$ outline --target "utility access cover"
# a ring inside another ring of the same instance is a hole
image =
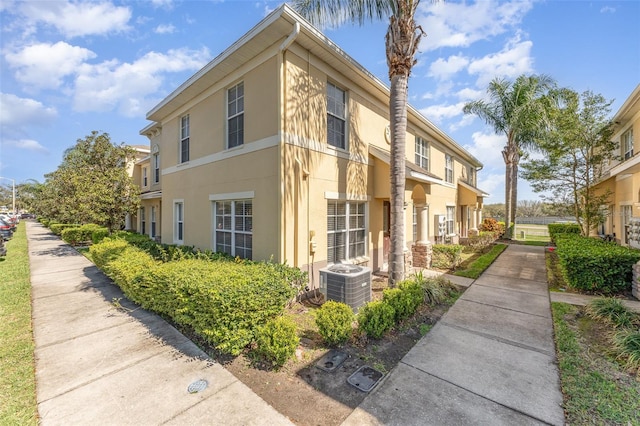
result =
[[[344,352],[332,349],[319,360],[316,364],[317,367],[327,372],[332,372],[342,364],[348,356],[348,354]]]
[[[371,367],[364,365],[351,375],[347,380],[348,383],[362,391],[367,392],[371,391],[382,378],[384,375],[383,373]]]
[[[208,383],[206,380],[202,379],[194,382],[189,385],[187,391],[191,394],[198,393],[204,390],[208,387]]]

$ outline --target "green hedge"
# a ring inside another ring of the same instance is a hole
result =
[[[55,223],[49,222],[50,226],[49,227],[52,232],[56,235],[60,236],[63,230],[69,228],[76,228],[82,226],[79,224],[67,224]]]
[[[88,224],[80,226],[64,228],[61,233],[63,240],[70,244],[74,245],[82,243],[93,242],[95,233],[96,237],[96,241],[99,241],[107,236],[109,232],[107,228],[94,224]]]
[[[128,248],[129,244],[125,241],[116,239],[106,238],[100,244],[92,245],[89,249],[90,254],[93,261],[99,268],[104,270],[105,266],[111,261],[116,259],[120,254]]]
[[[447,269],[454,269],[460,265],[463,246],[458,244],[434,244],[432,254],[432,266],[436,268]]]
[[[389,289],[385,289],[383,292],[383,301],[388,304],[394,309],[396,322],[401,321],[413,315],[424,301],[424,292],[420,283],[414,280],[406,280],[399,283],[397,288]]]
[[[564,235],[556,234],[557,253],[563,275],[569,286],[585,291],[602,294],[614,294],[631,288],[632,270],[633,265],[640,259],[640,251],[620,246],[613,243],[569,233]]]
[[[555,243],[555,239],[557,235],[562,234],[581,234],[581,229],[579,225],[575,223],[551,223],[553,224],[548,224],[548,228],[551,241]]]
[[[112,253],[116,253],[115,258],[111,260],[105,265],[104,270],[123,291],[128,298],[138,304],[147,309],[153,309],[155,304],[155,298],[157,291],[149,286],[150,281],[145,274],[154,273],[158,264],[149,254],[135,247],[127,246],[123,251],[112,251]]]

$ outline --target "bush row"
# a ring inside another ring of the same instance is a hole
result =
[[[122,289],[126,296],[143,307],[168,316],[177,323],[188,326],[210,344],[222,352],[237,356],[248,344],[254,341],[258,329],[282,314],[286,305],[296,295],[296,289],[291,285],[289,267],[266,262],[255,262],[215,261],[197,258],[161,262],[145,251],[129,244],[126,240],[117,238],[106,238],[103,242],[93,245],[90,249],[91,256],[98,267],[102,268]]]
[[[75,245],[82,243],[87,243],[89,242],[98,243],[109,235],[109,230],[105,227],[94,224],[85,224],[87,225],[66,227],[62,230],[61,235],[63,240],[70,244]],[[59,225],[51,225],[55,227]]]
[[[423,303],[434,304],[441,303],[448,299],[457,290],[449,281],[441,277],[437,278],[427,278],[420,274],[398,284],[397,288],[383,290],[383,300],[369,302],[360,308],[357,316],[354,315],[352,309],[346,304],[334,301],[326,301],[316,312],[316,324],[323,339],[329,345],[341,344],[349,340],[354,332],[353,322],[357,322],[357,329],[369,337],[378,339],[382,337],[398,323],[414,315]]]
[[[555,239],[557,235],[564,234],[581,234],[581,229],[579,225],[574,223],[553,223],[547,225],[548,227],[551,242],[555,243]]]
[[[620,246],[612,242],[607,242],[597,239],[582,236],[572,233],[556,233],[555,240],[557,247],[557,253],[562,273],[568,285],[574,288],[590,292],[604,294],[614,294],[631,288],[632,270],[633,265],[640,259],[640,251]]]
[[[463,250],[463,246],[458,244],[434,244],[432,247],[432,265],[434,268],[447,269],[454,269],[460,265],[461,261],[461,255]]]

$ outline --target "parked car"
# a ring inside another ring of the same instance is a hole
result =
[[[13,234],[13,228],[10,223],[9,223],[3,219],[0,218],[0,237],[4,239],[5,240],[12,238]]]
[[[4,243],[4,239],[2,238],[0,238],[0,256],[6,256],[7,251],[6,247]]]
[[[20,219],[35,219],[36,217],[36,215],[32,213],[23,213],[20,215]]]
[[[14,216],[13,216],[9,213],[5,213],[7,214],[0,214],[0,220],[2,220],[11,226],[13,232],[16,228],[18,223],[18,219]]]

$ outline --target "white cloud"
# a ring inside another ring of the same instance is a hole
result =
[[[11,134],[16,134],[18,130],[23,130],[31,126],[38,125],[40,126],[48,124],[57,117],[57,112],[55,108],[45,107],[41,102],[27,98],[21,98],[13,94],[4,93],[0,93],[0,104],[2,112],[0,115],[0,124],[4,132],[9,127],[12,129]]]
[[[105,35],[111,33],[129,30],[128,23],[132,14],[130,8],[126,7],[116,6],[109,2],[80,2],[58,1],[27,1],[20,3],[20,10],[30,24],[44,23],[55,28],[66,37],[73,37],[91,35]]]
[[[154,32],[158,34],[172,34],[172,33],[176,32],[176,28],[174,25],[170,24],[160,24],[155,28]]]
[[[54,44],[44,43],[34,44],[23,48],[19,51],[6,53],[5,58],[11,67],[16,69],[15,78],[26,85],[25,90],[30,91],[41,88],[54,89],[62,85],[64,77],[74,73],[85,60],[96,57],[95,53],[90,50],[60,41]]]
[[[204,48],[198,51],[184,49],[170,50],[165,54],[154,52],[149,52],[141,58],[132,63],[121,63],[116,60],[107,61],[97,65],[84,64],[79,70],[75,88],[74,108],[79,111],[106,111],[116,109],[125,116],[139,116],[144,114],[149,107],[151,102],[148,97],[156,94],[161,87],[165,73],[200,69],[211,58],[208,49]]]
[[[152,5],[157,8],[160,7],[167,9],[169,9],[173,8],[174,4],[173,0],[151,0]]]
[[[444,119],[449,119],[457,116],[463,114],[462,109],[465,103],[447,104],[433,105],[419,110],[427,118],[435,123],[440,123]]]
[[[430,65],[428,76],[432,76],[440,80],[445,80],[451,78],[451,76],[464,69],[469,63],[469,59],[463,56],[457,55],[453,55],[446,59],[439,58]]]
[[[485,204],[490,203],[497,203],[504,202],[504,194],[505,178],[504,173],[488,173],[481,171],[478,175],[478,187],[490,194],[489,198],[484,200]]]
[[[480,98],[485,93],[481,90],[476,90],[469,88],[465,88],[460,90],[455,94],[458,98],[459,99],[465,101],[474,100]]]
[[[500,167],[504,165],[503,157],[501,152],[506,142],[506,136],[492,133],[474,132],[472,135],[473,144],[464,146],[464,148],[481,161],[486,167],[491,168]]]
[[[469,65],[468,70],[469,74],[478,76],[476,83],[478,87],[486,87],[491,80],[497,77],[506,77],[512,79],[522,74],[527,74],[533,72],[533,60],[531,54],[531,49],[534,44],[530,41],[521,41],[518,35],[508,42],[504,49],[499,52],[486,55],[482,58],[473,60]]]
[[[609,6],[605,6],[600,9],[600,13],[610,13],[612,14],[616,12],[616,8],[614,7]]]
[[[6,146],[11,146],[16,148],[25,150],[30,151],[47,153],[50,151],[38,142],[34,140],[30,139],[20,139],[18,140],[7,140],[2,143]]]
[[[422,2],[416,19],[428,36],[421,44],[421,49],[429,51],[443,47],[467,47],[477,41],[488,39],[501,34],[520,24],[523,18],[533,6],[533,1],[529,0],[509,2],[499,2],[495,0],[489,0],[470,3],[461,3],[445,1],[437,2]]]

